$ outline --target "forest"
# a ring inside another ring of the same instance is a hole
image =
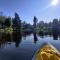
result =
[[[19,13],[15,13],[15,17],[13,18],[9,16],[10,17],[8,17],[1,15],[0,16],[0,32],[5,33],[19,32],[23,34],[23,33],[27,33],[27,34],[36,32],[37,34],[42,35],[60,35],[60,20],[58,18],[54,18],[52,21],[51,23],[51,21],[47,23],[43,21],[41,21],[35,16],[34,16],[32,20],[33,20],[33,25],[24,21],[22,21],[18,14]],[[39,22],[37,21],[39,20]]]

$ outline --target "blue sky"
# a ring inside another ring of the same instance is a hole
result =
[[[17,12],[19,15],[21,19],[22,20],[32,24],[33,23],[33,17],[36,16],[38,18],[38,21],[40,21],[43,20],[44,22],[48,22],[53,20],[53,18],[60,18],[60,0],[59,3],[56,6],[50,6],[50,7],[47,6],[51,3],[52,0],[0,0],[0,11],[2,11],[3,12],[3,15],[6,15],[6,16],[11,16],[11,17],[14,17],[14,13]],[[48,8],[47,8],[48,7]]]

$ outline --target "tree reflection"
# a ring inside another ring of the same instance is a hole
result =
[[[53,39],[56,40],[58,40],[58,35],[53,35]]]
[[[57,27],[56,27],[52,29],[53,31],[52,30],[53,35],[53,39],[56,40],[58,40],[59,32],[58,34]]]
[[[21,33],[17,32],[15,33],[13,33],[13,41],[15,42],[15,46],[18,47],[19,47],[20,42],[21,44],[22,37]]]
[[[15,46],[18,47],[21,42],[22,37],[21,33],[16,32],[11,34],[0,33],[0,48],[6,47],[8,47],[6,46],[11,44],[11,42],[15,42]]]
[[[1,33],[0,36],[0,48],[4,47],[8,44],[7,43],[12,41],[12,35],[10,34]]]
[[[36,33],[36,32],[33,33],[34,39],[34,43],[36,44],[38,39]]]

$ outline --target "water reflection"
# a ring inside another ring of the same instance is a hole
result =
[[[19,33],[13,33],[13,41],[15,42],[15,46],[18,47],[19,47],[20,42],[21,44],[22,39],[22,35]]]
[[[12,41],[12,35],[11,34],[7,34],[4,33],[0,34],[0,48],[1,48],[7,45],[7,43]]]
[[[53,40],[58,40],[58,35],[53,35]]]
[[[4,49],[2,51],[6,54],[3,54],[6,57],[5,60],[9,60],[9,59],[6,59],[6,58],[9,58],[10,57],[11,59],[10,60],[13,60],[14,57],[14,60],[17,60],[18,59],[18,60],[31,60],[32,56],[35,54],[36,51],[40,48],[41,48],[41,46],[45,43],[45,44],[49,42],[51,43],[57,47],[57,49],[59,49],[60,50],[59,48],[60,42],[58,39],[57,42],[55,40],[53,40],[53,36],[46,36],[46,37],[45,36],[42,36],[42,37],[45,37],[42,39],[41,36],[40,37],[36,33],[30,34],[30,35],[24,34],[23,35],[20,33],[17,32],[16,33],[12,33],[12,34],[4,34],[4,33],[0,34],[0,50],[2,48]],[[8,56],[10,56],[8,57],[6,56],[7,55],[6,53],[8,52]],[[4,59],[1,59],[1,57],[0,58],[1,60],[4,60]],[[10,48],[8,48],[9,46]],[[18,46],[19,48],[17,48]],[[34,42],[34,43],[31,43]],[[28,56],[28,59],[27,59]],[[13,56],[13,58],[12,57]],[[50,39],[51,38],[51,39]],[[16,48],[15,47],[16,47]],[[16,48],[17,48],[17,49]],[[1,53],[1,52],[0,52]],[[2,56],[2,55],[1,55]],[[2,57],[3,58],[3,57]],[[24,58],[23,58],[24,57]]]
[[[8,43],[10,46],[12,42],[15,43],[16,48],[17,46],[18,48],[21,42],[23,37],[23,40],[27,40],[26,39],[28,35],[26,34],[22,34],[24,35],[20,34],[22,33],[16,32],[11,34],[0,33],[0,48],[2,48],[6,46],[7,46]],[[33,37],[32,40],[33,38],[35,45],[37,43],[38,39],[38,35],[35,33],[33,33]],[[53,40],[58,40],[58,34],[53,35],[55,34],[51,35],[53,36]],[[44,38],[44,34],[43,36],[40,36],[40,38]]]
[[[33,33],[34,39],[34,43],[36,44],[38,39],[37,36],[37,34],[35,33]]]
[[[58,40],[59,35],[58,34],[55,34],[51,35],[40,35],[39,34],[40,38],[44,38],[44,36],[50,36],[51,37],[52,35],[53,39],[54,40]]]
[[[11,42],[14,42],[16,47],[18,47],[21,42],[22,38],[22,35],[21,34],[16,32],[16,33],[9,34],[1,33],[0,36],[0,48],[5,47],[8,43],[10,46]]]

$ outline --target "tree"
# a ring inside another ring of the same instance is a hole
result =
[[[35,15],[33,21],[34,22],[33,27],[34,25],[34,32],[36,32],[36,28],[38,19],[37,19]]]
[[[0,16],[0,24],[3,24],[6,18],[5,16]]]
[[[11,18],[9,17],[5,19],[5,25],[6,27],[10,27],[12,24]]]
[[[21,21],[19,16],[16,12],[15,14],[15,18],[13,20],[13,27],[16,31],[20,31],[21,29]]]
[[[21,21],[19,16],[16,12],[15,14],[15,19],[17,27],[20,28],[21,26]]]
[[[40,21],[38,25],[39,25],[39,28],[43,28],[44,26],[44,21]]]
[[[33,26],[34,24],[34,28],[36,28],[37,22],[38,20],[35,15],[33,21],[34,22]]]
[[[58,31],[59,33],[58,29],[59,31],[58,24],[58,19],[54,19],[53,21],[52,32],[53,30],[53,35],[54,37],[58,36]]]
[[[58,22],[59,22],[58,29],[59,27],[59,36],[60,34],[60,18]]]
[[[54,19],[53,22],[53,28],[58,28],[58,19]]]

